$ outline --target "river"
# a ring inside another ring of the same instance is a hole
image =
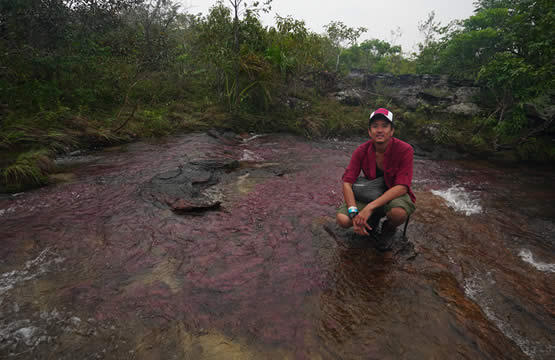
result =
[[[555,172],[528,167],[501,168],[476,160],[449,161],[415,157],[414,188],[418,207],[408,226],[407,237],[412,247],[408,252],[379,252],[369,240],[337,227],[334,222],[335,211],[341,201],[341,176],[358,141],[312,141],[289,135],[274,134],[241,139],[197,133],[173,137],[155,142],[141,142],[58,160],[64,182],[25,193],[0,197],[0,357],[18,359],[487,359],[551,359],[555,357]],[[189,197],[177,200],[180,191]]]

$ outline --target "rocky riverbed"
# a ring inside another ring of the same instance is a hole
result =
[[[179,136],[152,143],[143,142],[80,157],[77,166],[70,159],[60,162],[60,184],[0,199],[0,357],[19,359],[183,359],[431,359],[551,359],[555,354],[554,318],[555,234],[555,173],[528,168],[501,169],[479,161],[415,159],[414,187],[418,207],[407,229],[410,251],[377,252],[371,241],[335,226],[334,214],[341,201],[341,175],[358,141],[310,141],[289,135],[237,136],[230,134],[202,133]]]

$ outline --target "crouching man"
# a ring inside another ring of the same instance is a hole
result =
[[[345,228],[353,226],[355,233],[362,235],[376,234],[378,223],[383,216],[388,217],[382,224],[379,238],[391,238],[397,227],[405,222],[407,218],[415,209],[415,197],[411,190],[411,185],[413,173],[413,149],[409,144],[393,137],[395,131],[392,113],[386,109],[380,108],[373,112],[369,119],[369,127],[368,132],[370,140],[362,144],[354,151],[349,164],[342,178],[343,182],[343,193],[345,203],[339,208],[336,218],[338,224]],[[369,203],[365,203],[355,200],[352,186],[358,177],[361,170],[366,178],[373,179],[384,177],[387,189],[380,197]]]

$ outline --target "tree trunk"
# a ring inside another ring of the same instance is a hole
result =
[[[336,66],[335,71],[337,74],[338,70],[340,61],[340,57],[342,53],[343,49],[340,49],[338,53],[336,61]]]
[[[232,3],[234,10],[234,44],[233,48],[234,56],[233,73],[234,82],[232,86],[232,97],[231,101],[232,107],[232,112],[234,112],[238,109],[239,103],[239,54],[240,50],[239,45],[239,20],[238,15],[239,11],[239,7],[242,1],[243,0],[234,0]]]

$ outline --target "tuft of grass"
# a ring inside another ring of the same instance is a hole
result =
[[[315,101],[308,115],[304,117],[304,121],[299,124],[301,128],[301,132],[308,136],[321,136],[325,137],[343,135],[358,135],[363,134],[367,128],[367,119],[371,111],[368,107],[358,106],[348,106],[340,104],[337,100],[327,98]]]
[[[48,148],[60,152],[65,151],[68,147],[72,147],[78,144],[77,139],[66,131],[57,128],[43,129],[27,125],[14,125],[1,130],[0,133],[0,149],[4,149],[8,150],[19,147],[34,147],[38,146]]]
[[[138,111],[134,119],[130,122],[129,127],[130,131],[140,137],[156,137],[168,135],[176,128],[176,125],[168,115],[168,109],[164,107],[159,109],[151,109]]]
[[[48,183],[47,176],[54,168],[51,151],[44,149],[37,150],[30,150],[19,155],[14,163],[5,168],[2,172],[2,179],[6,186],[7,191],[11,192],[15,192],[34,187],[43,185]]]
[[[92,144],[116,144],[121,142],[125,140],[124,138],[116,133],[112,132],[111,130],[100,127],[96,128],[97,127],[89,127],[85,129],[83,137],[85,138],[85,142]]]

